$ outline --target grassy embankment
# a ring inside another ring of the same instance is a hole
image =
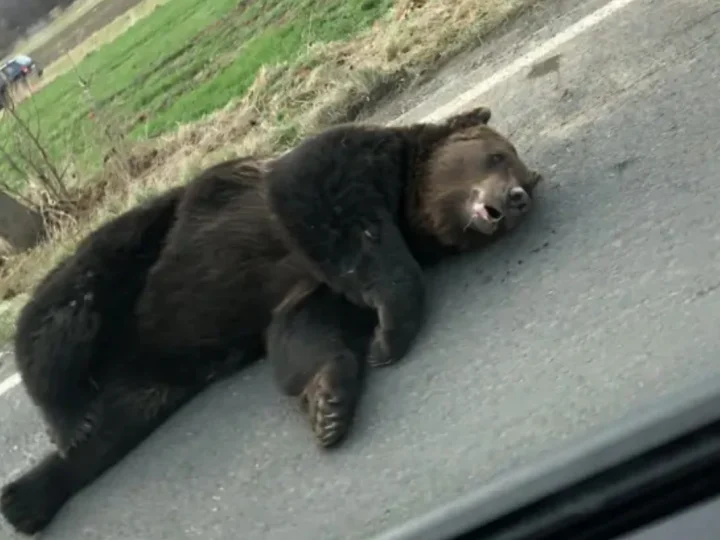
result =
[[[77,175],[75,190],[91,193],[92,208],[53,233],[52,241],[7,260],[0,276],[0,294],[11,301],[0,312],[0,340],[12,334],[14,317],[26,294],[51,265],[67,254],[87,231],[151,194],[189,178],[198,168],[231,156],[246,153],[270,153],[284,149],[300,137],[330,123],[351,119],[366,106],[432,71],[453,55],[474,45],[516,11],[539,0],[266,0],[214,0],[169,0],[111,42],[88,54],[75,68],[62,75],[20,105],[23,114],[40,116],[47,151],[60,162],[71,156]],[[123,160],[131,166],[112,167],[102,159],[117,142],[101,136],[107,124],[125,136]],[[89,93],[78,86],[78,75],[89,81]],[[5,120],[0,127],[0,138],[11,125]]]

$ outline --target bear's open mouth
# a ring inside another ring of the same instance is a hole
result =
[[[469,207],[471,217],[471,221],[476,223],[483,222],[488,225],[494,226],[504,218],[504,212],[496,206],[487,203],[487,194],[483,188],[473,188],[470,195]]]
[[[472,207],[473,214],[474,218],[479,218],[489,223],[495,223],[499,221],[503,218],[503,213],[493,206],[480,202],[475,202]]]

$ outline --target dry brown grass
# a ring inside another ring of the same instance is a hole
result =
[[[335,122],[348,120],[380,98],[428,76],[446,60],[461,51],[478,44],[485,35],[520,9],[542,0],[398,0],[392,13],[352,41],[317,44],[311,47],[292,65],[266,66],[260,73],[251,89],[244,97],[200,121],[180,127],[176,132],[132,148],[133,168],[132,178],[109,171],[86,187],[94,194],[87,199],[100,202],[82,220],[70,223],[54,233],[51,241],[27,253],[7,258],[0,277],[0,295],[5,298],[28,292],[49,268],[70,252],[81,238],[99,224],[136,204],[142,198],[187,180],[201,168],[230,157],[245,154],[271,154],[282,151],[306,134]],[[13,310],[23,305],[13,301]]]

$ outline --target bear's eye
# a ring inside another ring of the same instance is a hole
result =
[[[500,165],[505,162],[505,157],[503,154],[499,153],[493,153],[488,156],[488,166],[491,167],[495,167]]]

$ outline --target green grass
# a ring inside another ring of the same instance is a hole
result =
[[[100,127],[89,116],[93,100],[104,110],[110,112],[125,134],[135,140],[157,136],[224,106],[247,91],[261,66],[294,59],[311,43],[347,38],[370,25],[392,6],[392,0],[215,0],[171,0],[137,23],[117,39],[87,56],[78,67],[79,74],[90,82],[92,100],[81,90],[76,73],[71,71],[61,76],[19,106],[21,115],[40,116],[43,140],[52,156],[59,160],[72,154],[80,171],[90,174],[101,167],[105,147],[101,144]],[[7,141],[12,123],[6,118],[0,126],[0,137]]]
[[[118,110],[130,120],[142,114],[145,121],[126,125],[125,132],[136,139],[172,128],[178,122],[190,122],[184,129],[148,144],[130,145],[130,161],[110,161],[96,182],[86,182],[79,191],[80,213],[53,226],[51,239],[28,251],[7,257],[0,269],[0,296],[11,300],[0,303],[0,343],[12,334],[17,314],[25,299],[46,272],[74,250],[78,242],[107,219],[133,207],[150,192],[158,192],[185,180],[218,160],[241,155],[279,151],[314,130],[355,117],[358,111],[398,90],[431,76],[449,58],[482,42],[492,30],[524,10],[549,0],[437,0],[315,1],[251,0],[239,10],[227,2],[210,8],[196,0],[144,0],[143,21],[129,27],[124,16],[106,26],[104,45],[86,58],[81,67],[84,73],[94,75],[93,87],[107,106],[102,115]],[[51,150],[58,156],[75,144],[80,157],[95,168],[100,168],[98,130],[93,130],[86,114],[89,109],[71,74],[47,84],[34,100],[22,102],[23,113],[41,109],[50,131]],[[244,94],[244,98],[207,121],[191,122],[206,112]],[[395,10],[369,31],[359,33],[393,5]],[[76,48],[83,56],[97,46],[97,39]],[[10,126],[0,124],[0,134],[6,142]],[[183,37],[177,28],[187,24]],[[9,177],[1,170],[0,183]],[[159,42],[166,48],[158,54]]]

